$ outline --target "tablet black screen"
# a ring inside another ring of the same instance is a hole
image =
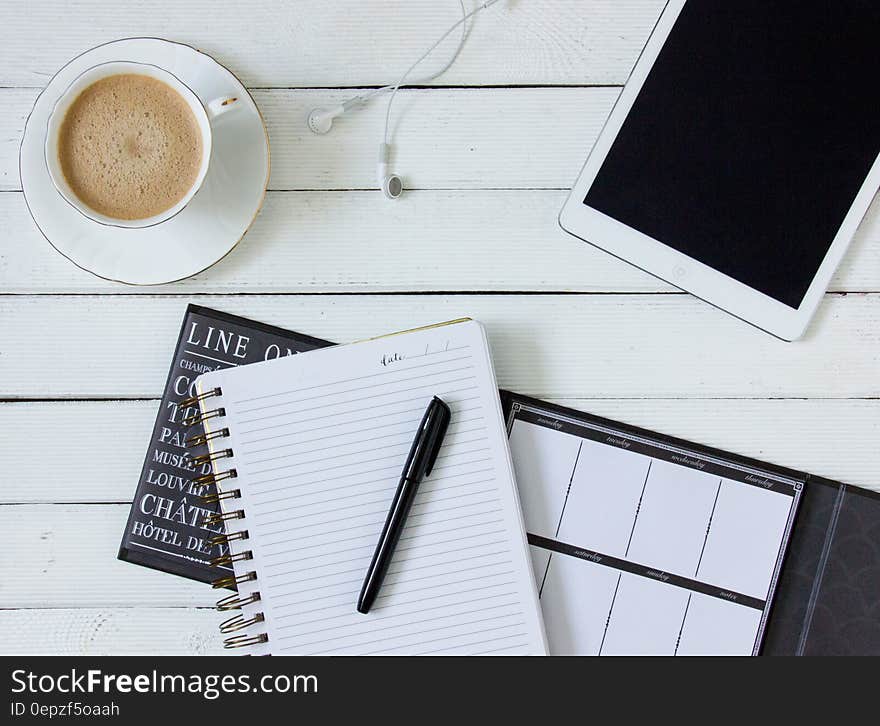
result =
[[[807,3],[792,0],[689,0],[683,9],[583,203],[791,307],[798,307],[880,149],[880,92],[876,83],[880,40],[880,3],[875,0],[833,0]]]

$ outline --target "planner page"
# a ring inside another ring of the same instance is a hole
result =
[[[259,601],[244,608],[243,618],[261,620],[245,632],[269,637],[251,652],[279,654],[449,654],[543,654],[546,643],[498,393],[483,327],[466,320],[202,376],[199,391],[222,390],[209,405],[223,414],[205,422],[213,432],[228,429],[229,435],[214,447],[221,452],[228,447],[231,458],[217,461],[238,474],[220,488],[240,491],[240,498],[223,501],[224,512],[242,511],[243,519],[227,522],[229,532],[247,531],[247,539],[230,543],[232,553],[251,552],[253,558],[235,563],[236,574],[255,578],[238,586],[241,597],[259,591]],[[367,615],[356,612],[358,596],[422,414],[435,394],[451,407],[451,422],[433,469],[420,485],[379,596]]]
[[[571,412],[514,397],[508,417],[510,442],[550,648],[553,654],[757,654],[803,482],[743,466],[602,425]]]

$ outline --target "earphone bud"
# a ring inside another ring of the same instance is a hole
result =
[[[410,66],[397,83],[372,90],[359,96],[348,99],[336,106],[320,107],[311,110],[307,118],[308,125],[313,133],[321,135],[328,133],[332,127],[333,120],[351,108],[364,103],[374,96],[383,93],[390,92],[385,118],[385,126],[383,141],[380,145],[377,169],[377,181],[385,197],[389,199],[397,199],[403,194],[403,180],[396,174],[388,172],[391,107],[396,94],[415,67],[433,52],[457,27],[462,26],[461,38],[453,55],[442,68],[428,76],[409,82],[416,85],[425,84],[441,75],[450,68],[460,53],[467,36],[467,19],[494,4],[499,0],[486,0],[467,13],[463,0],[459,0],[462,17],[453,25],[417,60]]]
[[[382,143],[379,147],[379,152],[377,170],[377,180],[382,191],[385,197],[389,199],[396,199],[401,196],[403,189],[403,184],[401,178],[396,174],[388,172],[388,164],[390,148],[388,144]]]
[[[309,113],[308,120],[308,125],[312,132],[321,135],[328,133],[332,127],[333,120],[344,113],[346,109],[345,103],[336,106],[315,108]]]

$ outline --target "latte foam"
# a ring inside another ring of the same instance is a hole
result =
[[[59,133],[59,160],[63,174],[75,195],[90,208],[104,215],[123,220],[145,219],[160,214],[177,204],[190,190],[197,178],[202,162],[202,137],[197,121],[187,101],[166,83],[146,75],[134,74],[119,74],[102,79],[87,87],[75,100],[65,115]]]

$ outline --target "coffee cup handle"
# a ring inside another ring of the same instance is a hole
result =
[[[224,96],[216,99],[207,104],[207,111],[211,121],[233,109],[241,106],[237,97]]]

